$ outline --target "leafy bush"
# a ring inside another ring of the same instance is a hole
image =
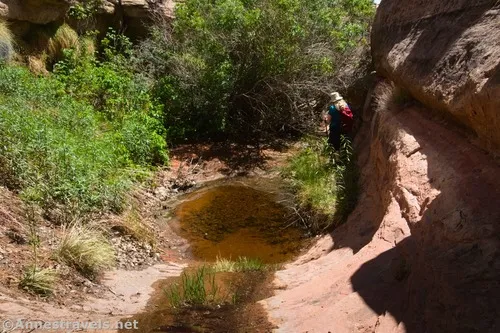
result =
[[[70,8],[68,12],[68,16],[74,18],[78,20],[82,20],[90,18],[98,12],[99,6],[101,2],[100,0],[88,0],[84,1],[81,1],[73,4]]]
[[[344,222],[355,207],[357,202],[359,191],[358,181],[359,177],[359,171],[356,162],[356,158],[352,146],[351,140],[348,138],[343,136],[341,139],[341,148],[336,157],[336,162],[334,171],[336,183],[336,196],[334,222],[337,224]]]
[[[124,193],[133,180],[128,169],[129,164],[127,150],[121,140],[121,135],[106,127],[90,105],[76,101],[66,93],[62,84],[56,80],[49,78],[36,78],[23,68],[0,66],[0,135],[3,139],[0,148],[0,184],[14,190],[19,190],[26,200],[35,202],[47,210],[62,206],[72,214],[84,213],[96,208],[105,209],[120,209]]]
[[[360,46],[367,47],[368,28],[374,11],[372,0],[341,0],[337,1],[321,0],[302,1],[294,0],[225,0],[217,1],[187,0],[176,5],[176,18],[171,29],[166,26],[160,26],[153,30],[150,39],[142,44],[137,55],[139,71],[151,74],[152,78],[157,80],[156,93],[165,105],[165,119],[169,136],[174,138],[212,136],[222,133],[245,134],[253,132],[275,132],[284,129],[303,129],[315,118],[306,102],[324,99],[325,94],[340,83],[350,81],[349,72],[339,75],[341,69],[347,65],[354,66],[360,61],[357,50]]]
[[[94,54],[95,49],[91,34],[80,38],[67,25],[61,25],[47,40],[49,55],[59,58],[59,51],[63,57],[54,67],[55,74],[50,77],[35,77],[24,69],[2,65],[0,69],[0,132],[5,142],[0,148],[0,184],[19,191],[26,200],[37,203],[48,212],[48,216],[61,222],[94,210],[120,210],[126,192],[136,178],[145,175],[149,166],[168,162],[161,107],[151,96],[149,86],[138,76],[133,76],[126,66],[132,45],[125,37],[110,31],[103,42],[103,61],[97,60]],[[33,58],[30,64],[43,74],[43,59]]]
[[[147,84],[128,70],[125,57],[129,54],[130,43],[126,37],[118,35],[111,30],[104,40],[104,47],[105,61],[98,61],[92,53],[85,56],[75,57],[74,50],[67,50],[65,59],[57,64],[55,70],[57,79],[63,83],[67,92],[76,99],[91,104],[113,128],[118,138],[124,145],[128,154],[128,158],[135,164],[146,166],[152,164],[162,164],[168,162],[161,111],[161,107],[151,96]]]

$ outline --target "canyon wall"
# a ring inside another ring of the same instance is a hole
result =
[[[417,99],[430,108],[444,113],[474,132],[479,139],[479,145],[488,150],[496,153],[500,151],[500,45],[500,3],[496,0],[383,0],[378,8],[372,32],[372,52],[377,72],[395,82],[406,89]]]
[[[500,208],[497,201],[500,196],[500,167],[490,155],[472,144],[455,129],[453,123],[446,123],[418,104],[398,102],[398,91],[389,83],[382,83],[375,89],[373,106],[364,115],[365,121],[355,140],[361,171],[360,183],[362,190],[357,207],[345,224],[320,239],[316,245],[296,261],[277,273],[275,296],[262,302],[280,332],[347,332],[380,333],[395,332],[416,333],[471,332],[492,333],[500,331]]]
[[[323,237],[305,254],[276,275],[276,295],[262,302],[279,332],[443,333],[500,332],[500,167],[495,155],[500,151],[500,4],[497,0],[382,0],[378,9],[372,33],[372,52],[379,82],[369,97],[362,115],[362,127],[354,139],[359,161],[361,194],[356,208],[345,224]]]

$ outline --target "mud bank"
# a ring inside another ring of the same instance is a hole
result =
[[[500,247],[499,234],[500,208],[497,203],[500,192],[500,168],[491,157],[470,143],[449,125],[432,118],[427,110],[414,106],[396,106],[389,103],[364,114],[364,125],[355,142],[360,155],[362,193],[357,207],[346,223],[331,234],[321,238],[309,252],[276,274],[276,295],[262,302],[279,332],[376,332],[380,333],[393,332],[419,333],[426,332],[498,332],[500,328]]]

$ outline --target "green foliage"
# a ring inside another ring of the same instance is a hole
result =
[[[296,190],[300,206],[327,217],[310,218],[310,227],[316,232],[324,230],[343,223],[355,207],[359,191],[358,182],[359,174],[350,139],[342,135],[342,142],[340,151],[335,151],[327,144],[326,140],[316,141],[312,140],[306,143],[306,147],[294,157],[284,171],[284,176],[291,180],[292,185]]]
[[[172,307],[177,308],[181,306],[192,306],[207,305],[215,301],[218,293],[219,289],[215,281],[215,274],[204,266],[191,273],[183,272],[180,285],[179,284],[175,284],[165,291],[172,306]]]
[[[165,119],[169,136],[176,138],[204,136],[212,136],[218,133],[246,133],[258,131],[276,132],[282,129],[284,124],[289,128],[303,128],[310,117],[308,111],[298,107],[306,101],[324,96],[336,82],[348,81],[346,77],[337,77],[339,67],[346,62],[352,63],[359,60],[352,56],[353,50],[362,45],[367,46],[368,28],[375,9],[371,0],[314,0],[303,2],[296,0],[226,0],[216,1],[188,0],[176,5],[176,19],[171,29],[161,26],[153,31],[150,39],[142,44],[138,54],[140,70],[151,74],[157,80],[156,93],[165,105]]]
[[[306,207],[310,207],[314,210],[327,215],[333,215],[336,198],[336,181],[334,171],[334,167],[331,162],[328,151],[329,151],[328,145],[325,140],[317,141],[311,139],[305,143],[305,147],[296,155],[292,158],[289,164],[284,171],[284,175],[292,181],[292,185],[297,191],[297,197],[301,206]]]
[[[359,172],[351,141],[348,137],[342,136],[341,141],[341,149],[335,156],[336,163],[334,171],[336,182],[336,194],[335,213],[334,220],[335,224],[339,224],[345,221],[350,213],[353,211],[356,205],[359,192],[358,180],[359,178]]]
[[[87,19],[91,17],[97,13],[101,0],[83,0],[85,1],[80,1],[76,3],[71,6],[68,12],[68,16],[74,18],[78,20],[82,20]]]
[[[115,262],[115,253],[113,248],[99,230],[93,227],[75,225],[70,228],[65,230],[59,246],[56,251],[56,257],[69,265],[73,266],[78,269],[81,273],[90,278],[94,278],[100,271],[114,266]]]
[[[103,50],[103,55],[107,61],[111,61],[115,63],[122,62],[127,59],[132,55],[133,47],[132,43],[128,37],[115,31],[113,28],[109,28],[107,33],[101,42],[101,46]]]
[[[92,34],[79,38],[72,29],[63,25],[49,38],[48,45],[53,47],[52,53],[62,52],[61,60],[54,67],[54,74],[50,77],[35,77],[22,68],[0,66],[0,131],[5,143],[0,146],[0,184],[21,192],[22,197],[28,201],[37,203],[47,212],[59,211],[65,220],[96,210],[120,210],[126,193],[134,181],[145,175],[152,164],[163,164],[168,162],[161,105],[152,98],[149,85],[138,76],[134,76],[126,65],[130,55],[131,45],[127,38],[110,31],[103,42],[103,60],[97,61]]]
[[[0,135],[3,139],[0,149],[0,184],[14,190],[19,190],[25,200],[36,203],[46,210],[63,207],[71,216],[88,212],[94,209],[120,209],[125,191],[129,188],[134,178],[131,173],[128,150],[123,141],[123,135],[107,123],[101,121],[99,116],[89,104],[77,101],[65,92],[65,85],[52,78],[36,78],[23,68],[0,66]]]
[[[168,162],[162,117],[161,106],[150,95],[149,88],[144,81],[133,75],[129,69],[124,65],[130,45],[127,38],[110,31],[103,42],[103,51],[107,60],[99,61],[92,55],[81,57],[73,57],[74,50],[67,50],[65,59],[56,65],[55,72],[57,79],[64,84],[66,92],[77,100],[91,104],[109,124],[115,132],[116,138],[123,144],[126,149],[124,153],[127,159],[136,164],[144,166],[152,164],[163,164]]]

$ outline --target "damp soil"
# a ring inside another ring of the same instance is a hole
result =
[[[138,321],[139,332],[272,332],[273,326],[268,322],[266,313],[258,301],[272,296],[273,269],[296,257],[308,242],[304,231],[294,225],[292,214],[285,204],[289,195],[278,179],[256,178],[217,182],[192,193],[183,198],[175,209],[171,223],[173,229],[189,242],[191,255],[195,262],[182,274],[191,274],[201,266],[209,267],[218,258],[235,260],[241,257],[257,259],[266,265],[264,269],[258,271],[219,273],[212,275],[216,283],[217,295],[207,306],[173,306],[169,292],[175,284],[182,286],[182,277],[171,278],[158,282],[155,286],[156,292],[150,300],[145,311],[131,318]]]

